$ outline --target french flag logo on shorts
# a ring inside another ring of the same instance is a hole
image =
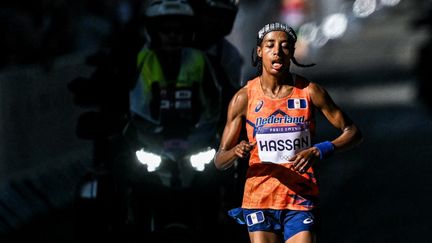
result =
[[[246,222],[248,226],[251,226],[260,223],[264,221],[264,215],[262,211],[258,211],[247,215],[246,218]]]
[[[288,99],[288,109],[303,109],[307,108],[307,103],[306,99],[296,98],[292,98],[294,99]]]

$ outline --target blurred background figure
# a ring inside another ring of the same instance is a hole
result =
[[[308,46],[309,44],[306,38],[303,37],[299,31],[300,27],[307,22],[312,20],[313,13],[313,9],[312,2],[308,0],[282,0],[281,5],[281,21],[287,24],[293,28],[298,33],[298,40],[296,43],[296,50],[295,57],[301,60],[308,55]]]
[[[162,123],[160,115],[179,118],[186,115],[184,110],[178,115],[175,110],[171,110],[172,105],[163,102],[168,102],[167,98],[162,96],[169,96],[172,91],[166,91],[170,86],[190,88],[193,95],[187,103],[184,109],[190,109],[192,113],[186,113],[193,116],[191,122],[195,123],[199,120],[201,115],[205,116],[204,120],[218,119],[220,111],[220,103],[224,99],[216,94],[222,89],[227,92],[233,92],[234,87],[238,82],[238,75],[227,72],[226,63],[222,62],[226,59],[224,36],[230,32],[230,27],[202,29],[202,23],[207,27],[209,21],[216,21],[204,13],[199,12],[209,11],[214,7],[206,6],[194,6],[186,2],[174,1],[152,1],[144,11],[145,21],[145,34],[148,38],[147,43],[138,54],[138,67],[140,74],[140,79],[131,93],[130,99],[132,112],[150,121]],[[239,56],[228,52],[229,56],[235,58]],[[235,17],[235,9],[228,8],[228,11],[233,11]],[[232,16],[230,24],[235,20]],[[209,48],[217,48],[211,52]],[[231,44],[231,50],[236,50]]]
[[[176,0],[150,1],[144,6],[143,11],[147,41],[137,56],[138,78],[130,93],[130,119],[125,129],[125,138],[131,146],[132,158],[137,154],[144,155],[152,154],[161,159],[155,164],[150,163],[150,158],[138,158],[148,171],[136,166],[135,172],[127,173],[129,175],[143,173],[136,176],[136,181],[132,182],[131,205],[138,231],[148,232],[155,242],[161,241],[168,242],[187,239],[194,242],[199,242],[215,228],[220,227],[219,208],[225,198],[221,198],[222,182],[215,177],[214,168],[205,165],[209,160],[202,157],[197,163],[206,163],[199,167],[193,161],[194,153],[200,152],[200,156],[209,155],[211,160],[214,154],[214,149],[221,131],[224,113],[221,106],[227,104],[227,99],[233,91],[235,82],[222,66],[219,52],[210,53],[207,49],[221,41],[228,31],[220,32],[206,29],[211,38],[205,37],[198,27],[202,16],[195,12],[204,8],[194,7],[186,1]],[[220,239],[216,237],[205,241]],[[223,183],[233,183],[228,180]],[[213,208],[209,212],[206,208]]]
[[[174,97],[169,97],[173,91],[168,92],[166,89],[170,86],[177,87],[177,82],[184,82],[183,86],[190,88],[195,85],[194,82],[201,84],[204,72],[204,61],[203,54],[190,48],[192,44],[195,30],[194,25],[194,12],[189,4],[178,1],[151,1],[145,4],[142,11],[145,18],[145,34],[147,38],[146,44],[138,54],[137,64],[139,75],[139,79],[136,83],[130,95],[130,108],[133,113],[148,121],[160,124],[163,116],[171,115],[175,117],[179,115],[175,110],[170,110],[174,106],[170,103]],[[193,119],[196,123],[199,115],[193,113],[199,113],[200,109],[197,106],[196,100],[192,101],[191,95],[187,101],[189,114],[195,117]],[[189,67],[191,70],[185,71],[182,70]],[[188,75],[192,76],[180,77],[180,75]]]
[[[310,20],[311,5],[310,1],[306,0],[282,0],[281,7],[281,17],[283,21],[284,22],[290,26],[295,30],[298,30],[299,27],[306,22]]]

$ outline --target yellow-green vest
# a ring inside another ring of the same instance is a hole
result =
[[[159,59],[155,52],[145,47],[139,53],[137,57],[137,64],[139,72],[139,76],[136,84],[134,88],[130,93],[130,110],[144,119],[155,123],[159,123],[159,118],[152,117],[150,113],[150,102],[152,99],[152,92],[151,90],[153,82],[158,82],[161,87],[165,87],[169,81],[166,79],[160,64]],[[181,55],[181,63],[179,73],[175,81],[176,85],[176,88],[190,87],[195,83],[202,83],[204,78],[205,62],[205,55],[199,50],[191,48],[183,48]]]

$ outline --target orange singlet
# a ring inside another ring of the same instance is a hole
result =
[[[318,194],[318,188],[312,167],[303,175],[289,168],[291,164],[287,160],[297,152],[312,146],[312,138],[315,128],[315,122],[313,112],[314,108],[310,99],[308,89],[309,81],[297,75],[293,75],[294,85],[291,94],[284,98],[272,99],[263,93],[259,77],[247,82],[248,102],[246,121],[247,136],[250,142],[258,142],[251,152],[243,199],[242,208],[253,209],[270,209],[311,210],[315,205]]]

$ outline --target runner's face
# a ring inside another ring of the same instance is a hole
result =
[[[272,31],[265,35],[263,40],[261,44],[257,49],[257,55],[262,58],[263,71],[275,75],[283,73],[289,70],[291,54],[289,50],[289,40],[287,34],[283,31]]]

